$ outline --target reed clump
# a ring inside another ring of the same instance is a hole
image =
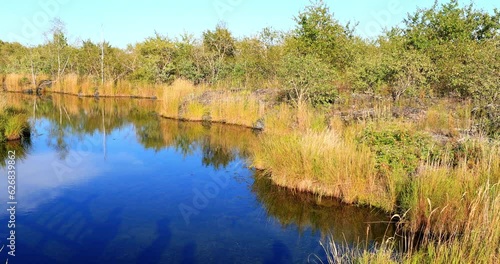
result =
[[[176,118],[193,121],[207,121],[238,125],[250,127],[254,127],[256,123],[265,113],[265,103],[261,101],[255,96],[248,92],[244,91],[227,91],[211,89],[204,86],[195,86],[190,82],[178,79],[171,85],[163,89],[162,101],[159,112],[163,117]]]
[[[34,86],[31,79],[28,75],[20,74],[7,74],[1,79],[3,79],[3,83],[2,85],[5,90],[10,91],[20,92],[27,89],[34,88],[31,86]]]
[[[52,80],[51,83],[43,87],[43,92],[50,93],[59,93],[83,96],[90,96],[125,97],[136,97],[159,98],[161,95],[161,91],[167,86],[162,84],[156,84],[138,83],[127,80],[105,80],[104,84],[98,76],[80,76],[75,73],[70,73],[61,76],[59,79]],[[42,80],[50,80],[50,76],[42,75],[35,76],[36,86],[33,82],[32,76],[19,74],[7,74],[2,77],[2,86],[6,91],[17,92],[35,92],[35,90]]]
[[[25,111],[17,109],[11,107],[7,107],[5,102],[0,102],[0,142],[18,140],[24,137],[29,137],[29,132],[30,128],[27,115]],[[4,99],[1,100],[4,101]]]
[[[387,234],[386,239],[372,248],[360,247],[354,247],[343,244],[338,244],[331,238],[325,243],[324,247],[327,262],[331,264],[336,263],[426,263],[498,263],[500,259],[499,251],[500,245],[500,187],[499,183],[494,184],[486,183],[476,189],[470,201],[464,206],[463,223],[462,227],[457,225],[447,232],[430,233],[430,229],[424,229],[423,233],[412,230],[402,233]],[[429,207],[433,212],[425,219],[430,223],[443,213],[441,209],[432,207],[429,202]],[[403,215],[402,223],[406,222],[405,215]],[[444,206],[452,205],[448,203]]]
[[[298,190],[312,192],[323,195],[336,197],[347,203],[370,204],[388,210],[393,206],[385,190],[385,183],[383,179],[379,179],[375,167],[375,158],[365,146],[357,146],[352,142],[347,141],[334,131],[330,130],[319,132],[310,131],[303,133],[294,133],[287,135],[262,135],[261,146],[253,155],[253,165],[264,170],[276,184]]]

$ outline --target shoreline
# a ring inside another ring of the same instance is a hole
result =
[[[148,96],[126,95],[97,95],[99,96],[84,94],[78,94],[66,92],[54,91],[48,91],[46,90],[42,92],[44,93],[51,94],[57,94],[73,96],[84,98],[117,98],[138,99],[145,99],[158,100],[157,96]],[[29,95],[35,95],[39,96],[32,90],[29,90],[29,92],[25,91],[20,91],[4,90],[1,92],[12,93],[22,94]]]
[[[265,174],[275,185],[295,192],[308,193],[323,197],[327,197],[339,200],[342,204],[357,206],[365,206],[383,211],[389,214],[397,212],[398,205],[395,201],[390,199],[380,200],[370,194],[373,190],[378,190],[384,192],[382,188],[385,184],[374,178],[375,186],[368,183],[358,186],[349,186],[341,187],[343,181],[338,182],[328,178],[320,178],[318,174],[310,171],[295,175],[287,174],[286,170],[273,173],[277,166],[282,166],[265,159],[255,162],[255,155],[262,155],[259,153],[264,142],[260,139],[258,148],[254,151],[248,167],[265,172]],[[162,118],[184,122],[219,124],[240,127],[257,131],[262,133],[263,138],[274,136],[277,141],[280,141],[290,133],[300,138],[304,137],[308,130],[303,130],[297,127],[289,128],[285,132],[277,133],[274,127],[268,128],[267,119],[262,130],[254,126],[244,125],[244,120],[240,123],[221,120],[205,119],[204,117],[173,115],[162,113],[161,109],[154,110],[158,116]],[[145,96],[123,95],[106,95],[97,97],[108,98],[140,99],[161,101],[160,105],[167,104],[166,97],[160,98]],[[66,95],[84,98],[89,98],[96,97],[91,95],[79,96],[78,94],[54,91],[46,91],[46,94],[55,94]],[[360,170],[360,175],[350,174],[346,172],[342,178],[351,175],[352,179],[372,176],[371,171],[364,171],[365,175]],[[179,102],[171,101],[168,105],[198,103],[197,99],[187,99],[183,97]],[[356,157],[365,157],[355,152],[352,157],[356,158],[348,161],[347,165],[354,163],[352,172],[354,173],[357,165]],[[339,146],[319,145],[318,150],[323,152],[335,149]],[[283,150],[290,155],[294,149],[303,147],[306,145],[295,145]],[[341,166],[329,167],[331,164],[324,167],[322,173],[327,173],[332,169],[346,168]],[[276,153],[268,153],[264,158],[274,158],[278,159],[275,149],[270,151]],[[354,146],[353,138],[344,139],[344,141],[351,143],[347,148],[352,148]],[[326,128],[326,131],[332,131],[342,136],[343,131],[334,129]],[[272,109],[264,111],[263,116],[273,116]],[[307,156],[304,156],[306,160],[302,160],[300,166],[306,166],[309,161]],[[4,92],[31,95],[37,95],[16,91],[6,91]],[[204,107],[210,107],[215,101],[209,101]],[[286,124],[290,126],[290,120],[280,120]],[[327,162],[326,157],[318,156],[323,162]],[[374,164],[364,164],[365,168],[372,166]],[[287,166],[293,166],[298,164],[283,164]],[[424,131],[424,129],[414,128],[418,131]],[[362,187],[367,190],[355,190]],[[409,122],[417,122],[414,119]],[[344,180],[350,181],[351,179],[349,178]],[[296,159],[291,162],[298,162]],[[392,177],[390,174],[386,177]],[[351,192],[348,196],[345,195]],[[222,108],[223,111],[227,110]]]

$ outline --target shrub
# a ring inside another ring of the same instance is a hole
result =
[[[29,136],[29,127],[28,118],[25,112],[21,111],[11,108],[5,108],[0,115],[0,130],[1,134],[0,139],[1,141],[10,140],[15,140],[20,139],[25,136]]]

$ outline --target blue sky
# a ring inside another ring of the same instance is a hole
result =
[[[31,45],[42,43],[44,39],[43,35],[51,26],[50,20],[57,16],[64,21],[70,41],[75,44],[78,39],[91,39],[100,42],[102,26],[105,38],[114,46],[123,48],[128,44],[133,44],[153,35],[155,31],[173,38],[185,32],[192,33],[198,38],[204,30],[211,29],[220,21],[224,21],[236,37],[253,35],[268,26],[281,30],[291,29],[294,25],[293,17],[308,4],[308,0],[273,1],[269,0],[166,0],[160,1],[150,0],[134,1],[122,0],[95,1],[57,0],[22,0],[18,1],[3,1],[2,6],[3,13],[0,17],[0,39],[6,41],[15,41]],[[399,24],[408,12],[413,12],[418,7],[430,7],[435,0],[364,0],[325,0],[340,22],[358,21],[357,34],[364,37],[372,37],[381,33],[384,28],[389,28]],[[476,7],[490,12],[499,5],[490,0],[474,0]]]

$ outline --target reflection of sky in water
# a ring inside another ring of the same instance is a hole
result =
[[[203,163],[203,146],[195,144],[192,152],[184,156],[179,149],[166,146],[160,150],[146,149],[139,141],[134,124],[126,124],[108,132],[104,149],[102,133],[77,135],[66,128],[63,138],[68,148],[64,154],[60,148],[57,152],[50,134],[54,124],[44,118],[36,126],[37,135],[33,139],[33,144],[28,156],[18,163],[18,256],[8,263],[235,263],[305,263],[312,253],[322,253],[319,243],[320,234],[307,227],[300,232],[294,224],[282,225],[278,219],[268,214],[280,209],[280,204],[266,208],[262,202],[274,199],[271,194],[261,194],[258,199],[254,193],[267,189],[262,185],[255,187],[253,172],[245,167],[244,161],[237,158],[229,162],[228,166],[217,168]],[[215,195],[203,199],[203,206],[196,208],[194,199],[199,191],[204,193],[209,185]],[[179,208],[182,204],[194,210],[187,224]],[[6,213],[3,209],[0,214],[0,226],[7,222]],[[214,185],[214,179],[228,179],[224,186]],[[5,204],[7,200],[6,192],[0,192],[0,203]],[[58,176],[53,164],[58,164],[64,173]],[[7,228],[0,228],[0,237],[6,237]],[[0,189],[6,190],[6,181],[1,181]],[[5,167],[0,172],[5,176]]]

